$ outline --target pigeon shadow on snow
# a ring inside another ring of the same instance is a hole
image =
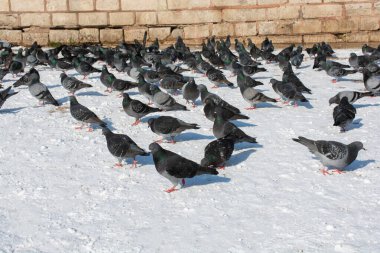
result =
[[[358,119],[353,121],[352,124],[349,125],[346,130],[348,131],[350,130],[357,129],[363,126],[363,123],[361,123],[362,119],[360,118]]]
[[[85,92],[81,92],[75,95],[80,96],[108,96],[97,91],[87,91]]]
[[[204,139],[208,140],[215,139],[215,137],[211,135],[204,135],[196,133],[190,132],[186,132],[181,134],[176,137],[176,141],[178,142],[194,140],[204,140]]]
[[[0,109],[0,114],[5,114],[9,113],[13,114],[17,113],[21,110],[27,107],[17,107],[15,108],[10,108],[4,109]]]
[[[230,160],[228,161],[226,165],[229,166],[235,166],[248,159],[248,157],[253,153],[257,151],[254,149],[248,149],[232,156]]]
[[[257,109],[266,108],[282,108],[279,106],[275,104],[277,103],[274,103],[262,102],[256,105]]]
[[[231,179],[226,177],[217,176],[205,175],[201,175],[196,177],[186,179],[186,183],[184,187],[182,188],[187,188],[189,187],[207,185],[217,183],[227,183],[231,181]]]
[[[236,151],[248,149],[255,148],[261,148],[264,146],[262,145],[257,143],[253,143],[243,142],[241,143],[239,143],[235,144],[235,146],[234,150]]]
[[[112,119],[106,118],[105,118],[101,120],[107,124],[107,128],[111,130],[111,131],[115,131],[116,130],[113,126],[113,124],[111,120]],[[93,123],[94,127],[94,128],[99,129],[101,129],[101,127],[94,124]]]
[[[243,121],[233,121],[233,122],[236,126],[240,128],[241,127],[255,127],[258,125],[250,123]]]
[[[295,69],[303,69],[308,68],[312,65],[310,64],[308,65],[301,66],[298,68]]]
[[[376,160],[370,159],[371,160],[366,160],[360,161],[362,160],[357,160],[355,161],[346,168],[345,167],[345,171],[353,171],[364,168],[369,164],[376,162]]]
[[[354,107],[357,108],[374,107],[376,107],[380,106],[380,104],[355,104]]]
[[[57,99],[57,101],[59,104],[60,105],[61,105],[69,101],[69,97],[67,96],[65,97],[64,97]]]

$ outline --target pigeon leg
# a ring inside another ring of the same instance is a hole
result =
[[[132,164],[131,168],[137,168],[137,160],[133,160],[133,164]]]
[[[120,93],[116,96],[120,98],[123,97],[123,92]]]
[[[175,142],[174,137],[171,137],[171,139],[170,143],[175,144],[176,144],[176,140]]]
[[[132,125],[132,126],[136,126],[137,125],[141,122],[140,119],[137,119]]]
[[[320,171],[325,177],[327,175],[331,175],[328,170],[324,169],[321,169]]]
[[[335,169],[331,172],[334,172],[338,174],[343,174],[346,172],[338,169]]]
[[[74,96],[74,92],[68,92],[69,97],[70,96]]]
[[[196,108],[196,104],[193,102],[191,102],[193,108]]]
[[[88,127],[87,132],[93,132],[93,128],[92,127]]]
[[[215,85],[210,88],[214,89],[219,88],[219,86]]]
[[[223,170],[225,170],[225,165],[224,164],[220,166],[218,166],[218,169]]]
[[[82,129],[83,125],[82,123],[80,126],[75,126],[75,129],[78,130]]]
[[[83,80],[87,79],[87,75],[83,75],[83,79],[81,80]]]
[[[122,163],[119,162],[114,165],[114,166],[118,168],[119,168],[123,167]]]
[[[335,84],[336,82],[337,84],[337,79],[333,79],[331,82]]]
[[[184,186],[186,183],[185,179],[183,178],[181,181],[182,185]]]
[[[112,88],[110,87],[108,87],[104,92],[112,93]]]
[[[284,101],[283,104],[289,104],[289,101]]]
[[[298,107],[298,106],[297,102],[294,102],[294,107]]]
[[[281,98],[277,98],[274,100],[278,101],[281,101]]]
[[[148,101],[148,105],[152,105],[153,103],[149,98]]]
[[[160,143],[160,145],[163,141],[163,139],[158,140],[154,141],[156,143]]]
[[[174,186],[166,190],[165,191],[165,192],[170,193],[174,191],[175,191],[179,190],[175,188],[177,186]]]
[[[256,108],[255,104],[254,106],[248,107],[244,109],[248,110],[255,110]]]

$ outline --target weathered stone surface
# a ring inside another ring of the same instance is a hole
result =
[[[100,41],[99,34],[99,29],[95,28],[85,28],[79,30],[79,41],[82,42],[91,42],[96,43]]]
[[[64,27],[75,27],[78,25],[77,18],[77,14],[75,13],[53,13],[52,16],[52,22],[54,27],[59,27],[57,26]]]
[[[109,10],[120,10],[119,1],[120,0],[96,0],[96,10],[106,11]]]
[[[133,25],[135,22],[135,14],[132,12],[111,12],[110,14],[109,12],[109,17],[110,25],[112,26],[116,26]]]
[[[121,29],[104,29],[100,30],[100,41],[103,43],[107,43],[114,44],[118,43],[123,40],[123,30]]]
[[[309,34],[320,33],[322,30],[322,23],[320,20],[316,19],[314,20],[298,20],[294,22],[293,27],[293,33],[296,34]]]
[[[0,0],[0,12],[8,12],[9,10],[9,0]]]
[[[292,32],[292,28],[293,22],[291,21],[267,21],[265,22],[260,22],[259,25],[259,34],[262,35],[281,34],[291,34]]]
[[[357,33],[350,33],[345,36],[344,37],[344,41],[349,42],[358,42],[362,43],[369,42],[369,36],[367,32],[359,32]]]
[[[322,0],[289,0],[289,3],[292,4],[301,4],[316,3],[322,3]]]
[[[136,24],[141,25],[153,25],[157,24],[157,19],[156,12],[136,12]]]
[[[67,44],[79,43],[79,31],[77,30],[50,30],[49,33],[49,42],[57,42]]]
[[[329,32],[333,33],[344,32],[357,31],[359,27],[359,20],[358,18],[356,19],[340,19],[324,20],[323,23],[323,28],[322,28],[324,32]]]
[[[279,4],[283,4],[287,2],[287,0],[258,0],[258,4],[261,5],[266,5]]]
[[[91,11],[95,9],[94,6],[94,1],[92,0],[69,0],[69,9],[72,11]]]
[[[68,9],[67,4],[67,2],[62,0],[46,0],[46,7],[47,11],[66,11]]]
[[[129,41],[130,42],[135,40],[133,39],[141,40],[143,39],[145,31],[147,31],[147,28],[143,27],[131,27],[129,28],[125,28],[124,31],[124,37],[125,41]]]
[[[210,0],[190,0],[192,1],[186,0],[167,0],[168,8],[169,9],[188,9],[205,8],[210,6]]]
[[[257,4],[257,0],[212,0],[211,5],[213,6],[220,7],[237,6],[245,6],[252,5],[252,6]]]
[[[304,19],[305,18],[311,18],[330,17],[338,17],[342,16],[342,6],[340,5],[334,4],[336,5],[330,4],[332,5],[306,5],[302,6],[302,11]]]
[[[36,26],[41,27],[49,27],[51,26],[50,19],[50,14],[48,13],[23,13],[21,14],[20,15],[20,23],[22,27]]]
[[[121,0],[121,9],[124,10],[131,11],[138,10],[136,11],[153,10],[163,10],[167,9],[166,0],[145,0],[141,1],[129,0]]]
[[[108,24],[107,19],[107,13],[105,12],[98,12],[96,13],[79,13],[78,20],[79,25],[81,26],[85,26],[89,27],[94,26],[105,26]]]
[[[210,36],[210,25],[195,25],[191,26],[188,26],[184,27],[184,38],[188,39],[199,38],[205,38],[209,36]]]
[[[18,27],[18,15],[14,14],[0,14],[0,27],[7,28]]]
[[[48,45],[49,41],[49,29],[32,28],[30,29],[24,29],[24,31],[22,34],[22,44],[25,45],[31,45],[36,41],[38,44],[43,46]]]
[[[336,42],[340,42],[340,41],[335,35],[331,34],[320,34],[318,35],[304,35],[303,37],[303,41],[306,43],[318,43],[322,41],[328,42],[332,42],[332,43]]]
[[[44,12],[44,0],[10,0],[11,2],[11,11],[22,12]]]
[[[300,7],[301,6],[282,6],[280,7],[267,9],[267,20],[287,19],[294,19],[299,17]]]
[[[22,43],[22,31],[20,30],[0,30],[0,35],[1,39],[5,40],[11,43],[20,44]]]
[[[301,44],[303,39],[302,40],[302,36],[275,36],[271,37],[271,39],[274,44],[282,44],[297,43]]]
[[[257,26],[255,22],[247,23],[249,22],[245,22],[241,23],[236,23],[235,26],[235,36],[248,36],[257,35]]]
[[[179,36],[184,37],[184,30],[180,28],[177,28],[173,30],[170,35],[170,39],[175,39],[179,37]]]
[[[372,30],[376,30],[380,29],[380,16],[378,17],[362,17],[360,18],[359,29],[361,30],[365,30],[369,31]]]
[[[370,36],[369,39],[371,42],[375,42],[379,43],[380,41],[380,31],[375,31],[377,32],[371,32],[369,36]]]
[[[186,24],[207,23],[216,23],[221,21],[221,11],[217,10],[207,10],[203,11],[199,10],[189,11],[185,10],[187,11],[171,11],[159,12],[157,13],[158,17],[158,23],[161,24]]]
[[[221,23],[219,24],[213,24],[212,26],[212,30],[211,35],[214,35],[219,37],[223,37],[229,35],[234,35],[234,28],[233,24],[229,23]]]
[[[158,28],[149,28],[148,31],[149,38],[150,40],[154,40],[156,38],[160,39],[158,40],[163,40],[170,36],[171,31],[170,27],[160,27]]]
[[[244,22],[262,20],[266,20],[266,11],[263,7],[262,9],[224,9],[222,14],[223,18],[223,21],[236,22]]]
[[[366,15],[370,15],[371,14],[372,4],[370,3],[351,3],[349,4],[345,4],[346,14],[348,16]]]

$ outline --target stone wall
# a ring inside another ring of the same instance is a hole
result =
[[[0,0],[0,38],[18,44],[30,45],[34,40],[44,45],[58,42],[63,43],[100,42],[113,44],[122,40],[129,41],[136,39],[142,39],[144,32],[148,31],[150,41],[156,38],[165,43],[172,43],[178,35],[182,35],[188,44],[198,44],[205,38],[211,35],[222,36],[230,35],[240,38],[250,37],[254,41],[261,41],[264,36],[270,36],[275,43],[284,44],[293,42],[308,44],[324,40],[331,43],[371,43],[375,44],[380,42],[380,0],[374,0]]]

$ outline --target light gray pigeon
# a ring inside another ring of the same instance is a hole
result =
[[[374,72],[371,71],[371,64],[368,65],[368,66],[363,69],[363,77],[364,85],[366,89],[374,94],[379,93],[380,91],[380,74],[378,71]]]
[[[348,145],[341,143],[333,141],[329,141],[319,140],[315,141],[300,136],[297,138],[293,138],[294,141],[299,143],[307,147],[311,153],[312,153],[321,161],[324,166],[329,167],[335,168],[335,172],[340,173],[357,158],[358,152],[365,149],[362,142],[354,142]],[[330,173],[325,168],[320,171],[325,175]]]
[[[320,67],[324,70],[325,70],[328,75],[335,78],[331,81],[334,83],[336,83],[341,77],[346,76],[350,74],[354,74],[358,71],[356,70],[349,70],[336,66],[334,66],[331,62],[327,62],[321,61],[320,63]]]
[[[33,96],[39,100],[43,105],[46,101],[46,103],[50,103],[56,106],[59,106],[59,103],[54,99],[46,85],[40,82],[40,76],[38,72],[38,71],[33,68],[32,69],[12,85],[15,87],[17,87],[21,85],[27,85],[32,96]]]
[[[160,88],[155,85],[151,85],[150,89],[151,89],[153,96],[152,100],[155,106],[163,110],[167,111],[182,110],[186,111],[187,110],[186,106],[180,104],[176,102],[176,100],[168,94],[160,90]]]
[[[373,95],[372,92],[365,92],[347,91],[341,91],[333,97],[329,99],[329,105],[334,104],[339,104],[341,100],[343,97],[347,97],[348,98],[348,102],[352,104],[358,100],[364,97],[368,97]]]
[[[9,93],[9,91],[10,91],[12,87],[10,85],[9,87],[1,91],[0,92],[0,108],[1,108],[7,99],[12,96],[17,94],[18,92]]]
[[[106,127],[106,123],[99,119],[97,115],[89,109],[78,102],[75,96],[71,95],[70,98],[70,112],[73,118],[77,120],[78,121],[83,122],[88,124],[97,124],[102,127]],[[82,125],[78,127],[76,127],[76,129],[80,129],[84,126],[82,122]],[[89,132],[93,131],[93,130],[89,125],[88,130]]]
[[[182,132],[189,129],[197,129],[201,128],[196,124],[193,124],[187,123],[179,119],[173,117],[167,116],[161,116],[157,118],[151,118],[148,120],[148,124],[151,130],[155,133],[161,136],[165,139],[167,138],[171,138],[171,143],[175,144],[175,139],[174,141],[175,136],[176,136]],[[160,141],[155,141],[161,143],[164,140],[158,140]]]
[[[137,100],[130,98],[129,94],[125,93],[123,94],[123,98],[122,105],[124,110],[127,114],[128,115],[135,118],[135,122],[131,125],[133,126],[137,125],[140,123],[140,119],[148,114],[161,111],[161,109],[151,107]]]
[[[198,175],[208,174],[217,175],[218,173],[216,169],[202,166],[175,153],[168,150],[163,149],[159,144],[155,143],[150,143],[149,148],[153,156],[153,159],[157,172],[161,175],[169,180],[173,185],[173,186],[165,191],[169,193],[177,190],[176,187],[181,181],[183,186],[185,184],[185,178],[192,178]]]
[[[109,151],[112,155],[118,159],[118,163],[115,164],[116,167],[122,167],[122,160],[129,158],[133,158],[133,163],[132,167],[137,168],[137,163],[136,156],[149,156],[150,154],[139,147],[129,136],[122,134],[116,134],[106,127],[102,128],[103,135],[105,135],[107,143],[107,147]]]
[[[184,85],[182,89],[183,98],[186,100],[186,103],[189,103],[190,100],[194,108],[196,106],[195,103],[196,99],[198,98],[200,93],[198,89],[198,87],[194,80],[194,78],[191,78],[189,82]]]
[[[85,83],[73,77],[69,77],[66,73],[61,73],[60,77],[61,79],[61,83],[64,88],[69,91],[69,95],[73,95],[79,90],[84,88],[88,88],[93,87],[92,85]]]
[[[339,105],[335,107],[333,112],[334,126],[338,126],[341,128],[341,132],[345,132],[346,131],[346,127],[353,122],[354,118],[355,118],[356,110],[349,102],[347,97],[343,97],[340,101]]]

